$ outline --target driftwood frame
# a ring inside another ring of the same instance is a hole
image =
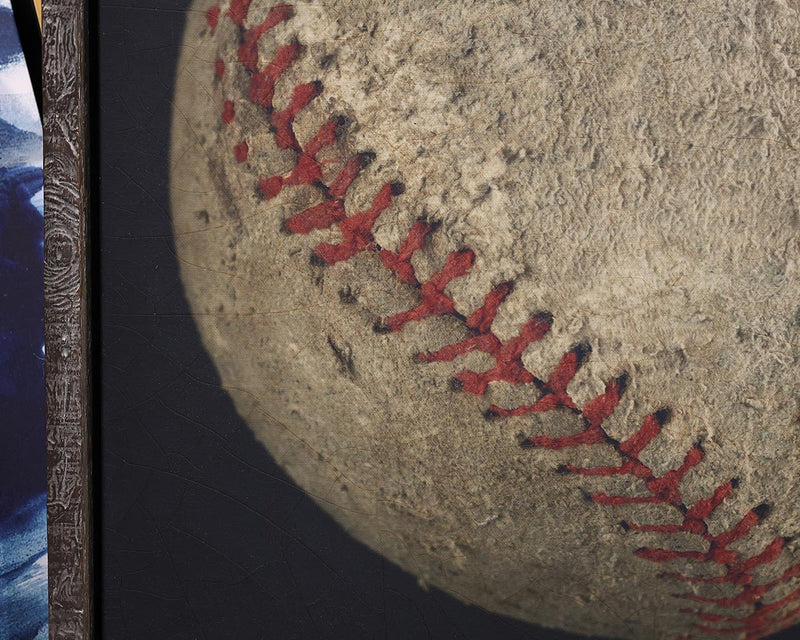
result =
[[[89,109],[87,38],[88,0],[43,0],[43,105],[45,205],[45,357],[47,416],[48,515],[50,639],[88,640],[93,637],[92,541],[91,480],[89,290],[87,271],[89,227],[88,131]]]

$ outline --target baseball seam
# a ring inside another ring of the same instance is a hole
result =
[[[689,592],[675,596],[693,604],[679,609],[696,617],[688,638],[740,634],[747,640],[755,640],[793,624],[800,615],[800,587],[776,600],[769,600],[772,589],[800,575],[800,563],[792,566],[771,582],[755,584],[755,569],[778,560],[790,539],[778,535],[756,555],[747,556],[731,547],[767,517],[770,509],[766,503],[750,509],[734,527],[720,533],[710,534],[707,518],[735,491],[740,481],[733,478],[722,483],[708,496],[690,506],[685,503],[679,487],[683,478],[706,458],[702,442],[694,443],[678,466],[659,476],[639,455],[668,425],[671,413],[667,407],[648,414],[637,431],[625,441],[614,440],[604,426],[625,393],[628,377],[625,372],[607,383],[602,394],[579,407],[566,389],[592,351],[587,341],[575,345],[564,354],[547,380],[538,379],[526,367],[521,357],[529,346],[547,336],[555,320],[548,312],[534,312],[515,337],[505,341],[492,332],[492,324],[501,305],[513,290],[514,282],[501,282],[486,295],[483,305],[467,317],[460,313],[446,290],[450,282],[469,273],[476,257],[468,247],[449,254],[440,270],[425,281],[420,281],[411,260],[415,252],[423,248],[438,226],[422,218],[415,222],[395,252],[379,246],[373,234],[374,224],[404,190],[402,183],[384,184],[367,209],[350,215],[344,203],[350,186],[375,158],[375,153],[361,152],[346,161],[333,179],[325,183],[319,153],[343,136],[348,122],[342,116],[331,117],[305,144],[299,141],[293,128],[294,118],[325,90],[320,80],[294,86],[287,106],[279,111],[273,104],[276,83],[305,50],[297,40],[277,48],[271,60],[261,67],[258,44],[272,28],[292,18],[291,5],[275,5],[260,24],[247,27],[251,0],[233,0],[223,16],[222,7],[213,7],[205,14],[210,33],[214,34],[222,17],[230,19],[240,31],[237,59],[251,80],[245,95],[225,98],[220,118],[227,125],[234,123],[236,101],[244,99],[262,108],[278,148],[296,152],[295,165],[287,173],[258,178],[258,187],[264,200],[272,200],[287,187],[306,185],[316,188],[322,200],[282,222],[286,231],[303,235],[319,229],[338,229],[342,239],[337,243],[320,242],[312,252],[312,264],[323,266],[345,261],[362,252],[372,252],[400,282],[417,290],[420,300],[415,307],[375,322],[375,332],[396,333],[409,323],[436,316],[452,316],[463,324],[470,337],[432,352],[415,354],[417,363],[451,362],[472,351],[480,351],[494,359],[494,366],[484,371],[461,370],[452,379],[453,390],[482,396],[490,383],[502,382],[514,385],[534,385],[542,393],[533,404],[507,408],[492,405],[484,415],[490,420],[563,410],[580,416],[584,430],[561,438],[544,435],[526,437],[519,446],[556,450],[579,446],[611,447],[619,458],[619,466],[580,467],[562,464],[556,473],[598,477],[629,476],[639,479],[649,495],[636,497],[586,492],[587,499],[599,505],[662,504],[679,511],[682,524],[639,524],[626,520],[620,523],[621,530],[669,534],[684,533],[701,537],[706,551],[685,551],[643,546],[634,552],[641,559],[656,563],[685,560],[712,566],[708,577],[665,571],[661,577],[688,584],[727,584],[740,589],[734,596],[712,598]],[[241,139],[230,152],[239,164],[247,160],[250,143]],[[227,61],[217,59],[214,67],[217,80],[224,79]],[[730,610],[750,607],[744,616]]]

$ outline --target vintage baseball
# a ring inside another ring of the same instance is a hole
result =
[[[327,0],[278,4],[269,0],[196,1],[188,14],[175,91],[170,178],[175,241],[187,298],[221,381],[245,421],[297,484],[350,533],[416,577],[468,603],[543,626],[614,638],[761,638],[800,621],[800,82],[800,6],[796,0],[575,0]]]

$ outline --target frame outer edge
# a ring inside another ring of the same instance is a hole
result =
[[[50,640],[88,640],[93,637],[92,624],[94,613],[92,562],[93,541],[91,508],[92,488],[89,378],[90,374],[89,285],[87,279],[89,194],[88,177],[88,131],[87,0],[53,0],[43,3],[43,109],[45,241],[45,368],[47,415],[47,492]]]

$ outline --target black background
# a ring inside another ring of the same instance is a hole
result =
[[[170,230],[168,199],[168,146],[174,73],[187,2],[171,0],[101,0],[92,21],[97,33],[93,79],[97,88],[94,114],[95,238],[100,257],[92,270],[101,303],[97,306],[99,366],[96,387],[101,411],[97,434],[100,475],[97,516],[100,567],[98,572],[99,624],[104,639],[325,639],[396,638],[542,640],[571,638],[566,634],[543,630],[463,605],[440,592],[420,590],[415,579],[349,537],[287,478],[252,436],[219,386],[217,375],[201,345],[182,292]]]

